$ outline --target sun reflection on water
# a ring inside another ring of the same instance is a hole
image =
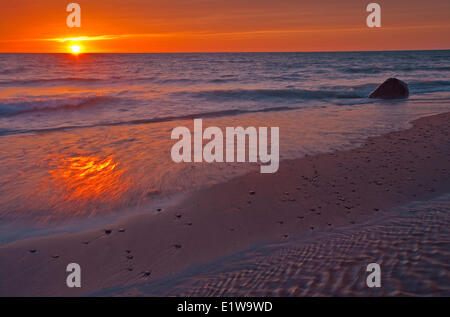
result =
[[[77,156],[75,157],[68,157],[59,159],[55,166],[50,172],[58,190],[62,192],[63,199],[67,202],[75,202],[78,207],[83,207],[83,205],[90,203],[113,202],[119,199],[129,187],[128,182],[123,179],[124,169],[118,169],[119,163],[111,156],[104,158],[94,156]]]

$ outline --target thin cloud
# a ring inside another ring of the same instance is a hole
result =
[[[59,38],[29,39],[0,40],[0,42],[19,42],[40,41],[61,42],[59,43],[72,42],[95,41],[115,40],[119,39],[140,38],[174,37],[184,36],[185,37],[209,37],[232,36],[246,36],[272,34],[303,33],[311,33],[334,32],[351,32],[367,30],[369,29],[366,27],[343,27],[338,29],[334,28],[321,28],[309,29],[305,28],[301,29],[261,30],[239,31],[231,32],[181,32],[159,33],[147,33],[125,34],[108,35],[86,36]],[[400,30],[423,29],[446,28],[450,27],[449,23],[442,25],[430,25],[408,26],[398,26],[384,27],[380,28],[381,31],[386,30]]]

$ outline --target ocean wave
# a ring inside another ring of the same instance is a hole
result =
[[[231,89],[227,90],[213,90],[191,91],[184,91],[172,93],[175,95],[187,95],[194,98],[201,98],[211,100],[219,100],[223,101],[230,100],[255,100],[259,101],[269,99],[301,99],[305,100],[316,99],[349,99],[362,98],[367,97],[361,92],[354,91],[322,90],[292,89]]]
[[[392,71],[391,70],[390,68],[372,67],[347,67],[345,68],[340,68],[339,71],[343,72],[341,73],[358,74],[375,74],[384,72],[388,71]]]
[[[99,81],[103,80],[99,78],[92,78],[72,77],[68,77],[66,78],[49,78],[51,79],[43,78],[26,79],[4,80],[0,80],[0,85],[4,86],[11,85],[32,85],[47,84],[70,83],[90,83]]]
[[[34,86],[44,85],[87,84],[97,83],[103,85],[110,83],[131,83],[136,82],[140,83],[142,82],[155,83],[163,85],[176,84],[193,84],[200,83],[215,82],[215,80],[212,81],[204,79],[180,78],[161,78],[149,76],[137,77],[118,76],[112,76],[103,78],[75,77],[51,78],[16,79],[0,80],[0,86]],[[227,80],[221,80],[224,82]]]
[[[376,88],[381,83],[368,83],[352,86],[322,86],[315,90],[290,88],[284,89],[221,89],[193,91],[182,91],[171,93],[176,96],[186,96],[191,98],[204,99],[217,102],[236,101],[257,101],[261,102],[271,100],[275,101],[316,100],[335,100],[358,99],[367,98],[368,94]],[[407,81],[412,93],[417,94],[435,92],[445,92],[450,91],[450,81],[440,80],[431,81],[429,80],[417,80],[415,81]]]
[[[190,120],[200,118],[206,118],[230,116],[253,113],[258,113],[282,111],[299,109],[296,107],[292,107],[280,106],[278,107],[271,107],[251,110],[241,109],[230,109],[218,111],[209,111],[177,116],[158,117],[152,118],[112,122],[101,122],[89,125],[79,125],[61,126],[53,128],[31,129],[11,130],[13,129],[0,129],[0,136],[5,135],[29,133],[52,132],[76,129],[91,128],[95,127],[110,126],[132,125],[165,122],[180,120]]]
[[[53,99],[16,100],[8,102],[0,102],[0,116],[10,116],[19,115],[25,113],[45,111],[66,110],[75,110],[80,108],[113,101],[119,98],[107,96],[88,96],[86,97],[76,97]]]
[[[430,71],[443,72],[450,71],[450,67],[446,66],[429,66],[431,67],[425,66],[405,66],[393,67],[389,66],[383,67],[377,67],[371,66],[373,67],[346,67],[338,68],[339,72],[350,74],[376,74],[390,72],[409,72],[426,71]]]
[[[411,94],[418,94],[436,92],[446,92],[450,91],[450,81],[442,80],[405,80],[409,87]],[[352,86],[344,86],[340,85],[332,86],[324,86],[320,89],[335,91],[354,91],[358,95],[365,97],[372,91],[379,86],[381,82],[376,83],[375,82]]]
[[[416,81],[411,81],[407,82],[410,89],[413,93],[419,93],[440,92],[445,92],[450,91],[450,81],[446,80],[414,80]]]
[[[1,69],[0,71],[0,75],[7,75],[16,74],[22,72],[24,72],[26,70],[25,67],[14,67],[16,68],[11,68]]]

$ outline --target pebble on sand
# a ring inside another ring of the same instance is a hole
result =
[[[147,192],[147,196],[155,196],[160,194],[160,191],[158,190],[151,190]]]

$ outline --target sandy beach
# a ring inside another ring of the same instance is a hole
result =
[[[195,192],[180,203],[157,214],[143,214],[124,219],[113,225],[85,232],[27,239],[0,246],[0,296],[73,296],[99,294],[105,289],[109,295],[128,295],[123,289],[133,289],[133,285],[154,285],[172,276],[182,276],[185,271],[250,249],[262,244],[288,243],[300,238],[314,239],[315,235],[320,235],[320,240],[325,246],[329,240],[345,255],[346,250],[333,235],[335,231],[348,232],[392,209],[416,201],[426,201],[450,193],[450,112],[415,120],[412,128],[369,139],[361,147],[351,150],[305,157],[300,159],[282,161],[276,174],[251,173]],[[66,286],[66,265],[73,262],[79,263],[82,269],[82,287],[70,289]],[[444,277],[437,281],[437,290],[448,295],[448,266],[442,260],[442,266],[436,270]],[[163,295],[171,292],[160,285],[158,291],[143,287],[138,288],[137,295]],[[280,278],[275,274],[260,274],[259,278],[276,288]],[[270,265],[278,248],[272,247],[271,251],[258,258],[259,263]],[[251,278],[242,280],[242,287],[234,284],[233,289],[248,289],[243,293],[236,292],[231,294],[252,294],[252,288],[247,285]],[[207,293],[189,291],[185,288],[177,294],[203,295]],[[290,253],[290,263],[295,263],[295,258],[308,252]],[[319,265],[328,259],[309,255]],[[278,295],[300,295],[296,290]],[[213,295],[224,294],[219,288]],[[261,272],[256,269],[245,274]],[[448,223],[448,217],[443,217],[442,221]],[[223,260],[220,265],[227,267]],[[254,284],[253,291],[259,286]]]
[[[145,297],[146,311],[193,312],[204,314],[229,311],[302,311],[305,297],[450,297],[450,33],[449,0],[360,2],[312,1],[181,1],[101,0],[62,4],[54,0],[0,2],[0,91],[0,296],[16,307],[21,297],[51,298],[52,304],[59,297],[127,297],[114,303],[130,302],[130,297]]]

